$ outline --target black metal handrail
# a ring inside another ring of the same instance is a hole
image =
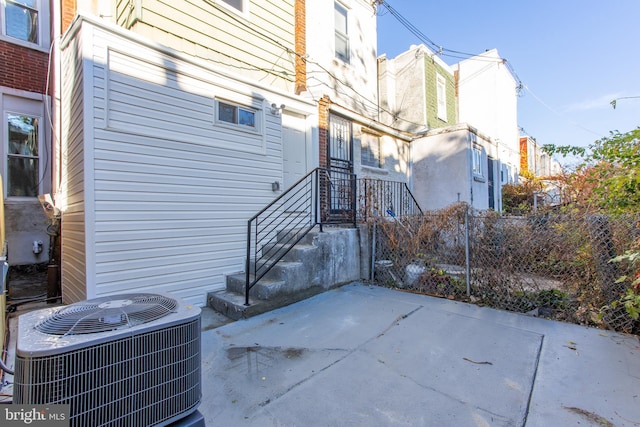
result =
[[[380,180],[375,178],[362,178],[358,180],[358,221],[365,221],[374,216],[392,218],[398,218],[413,215],[422,215],[423,213],[408,186],[405,182]]]
[[[245,298],[245,304],[249,306],[249,294],[251,289],[298,243],[318,224],[322,232],[322,224],[356,224],[357,220],[366,220],[368,214],[395,218],[422,212],[406,183],[367,178],[357,180],[354,174],[339,173],[333,178],[326,168],[316,168],[303,177],[250,219],[247,224],[247,238]]]
[[[321,214],[320,210],[322,181],[330,182],[327,170],[322,168],[316,168],[304,176],[248,221],[246,270],[245,304],[249,306],[249,290],[262,278],[307,234],[318,224],[322,228]]]

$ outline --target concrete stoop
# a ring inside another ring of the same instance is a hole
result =
[[[218,312],[234,320],[250,317],[285,306],[310,297],[346,283],[359,279],[359,245],[357,229],[340,228],[326,229],[322,232],[314,231],[310,232],[296,245],[250,290],[249,305],[245,305],[245,287],[246,277],[244,272],[228,275],[226,279],[226,289],[209,293],[207,297],[208,305]]]

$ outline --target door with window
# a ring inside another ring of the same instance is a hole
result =
[[[355,211],[355,177],[353,173],[353,156],[352,133],[352,125],[350,121],[342,117],[331,114],[329,118],[328,169],[330,180],[328,191],[329,213],[329,221],[349,222],[354,220]]]
[[[6,197],[30,197],[35,198],[43,191],[40,187],[44,180],[41,156],[43,135],[42,102],[5,95],[3,99],[4,109],[3,114],[4,144],[5,161],[4,178],[6,189]]]

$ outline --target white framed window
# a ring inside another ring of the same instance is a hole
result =
[[[262,111],[251,107],[224,100],[215,100],[215,124],[256,133],[262,133]]]
[[[248,12],[248,1],[250,0],[218,0],[218,2],[224,5],[230,9],[236,12],[238,12],[242,14],[247,14]]]
[[[474,177],[480,178],[484,177],[483,156],[483,152],[482,148],[478,146],[474,146],[472,155],[473,155],[472,163],[473,173]]]
[[[5,112],[4,117],[6,160],[6,197],[37,197],[40,192],[39,185],[40,168],[41,118],[33,115],[14,112]]]
[[[441,75],[437,73],[436,80],[436,84],[437,106],[437,116],[440,120],[447,121],[447,107],[446,84],[446,79]]]
[[[45,0],[2,0],[0,3],[0,24],[1,32],[0,36],[4,39],[19,44],[23,44],[27,46],[37,46],[43,48],[48,48],[49,40],[49,2]]]
[[[335,36],[335,57],[347,63],[350,61],[350,48],[348,32],[348,9],[338,2],[334,2],[334,14]]]
[[[361,137],[361,165],[366,166],[380,168],[384,167],[384,158],[382,157],[381,142],[381,137],[374,133],[367,132],[363,130]]]

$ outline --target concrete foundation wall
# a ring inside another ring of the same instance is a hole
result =
[[[31,201],[11,202],[5,202],[5,218],[6,236],[8,244],[8,261],[10,265],[24,265],[44,263],[49,261],[49,237],[46,232],[48,220],[38,200]],[[33,252],[34,241],[42,242],[42,250],[38,255]]]
[[[314,261],[324,267],[317,270],[317,274],[313,281],[320,284],[327,289],[342,284],[361,279],[361,262],[362,256],[361,251],[360,234],[358,229],[348,228],[329,228],[326,232],[314,234],[313,241],[313,245],[321,249],[318,259]]]

